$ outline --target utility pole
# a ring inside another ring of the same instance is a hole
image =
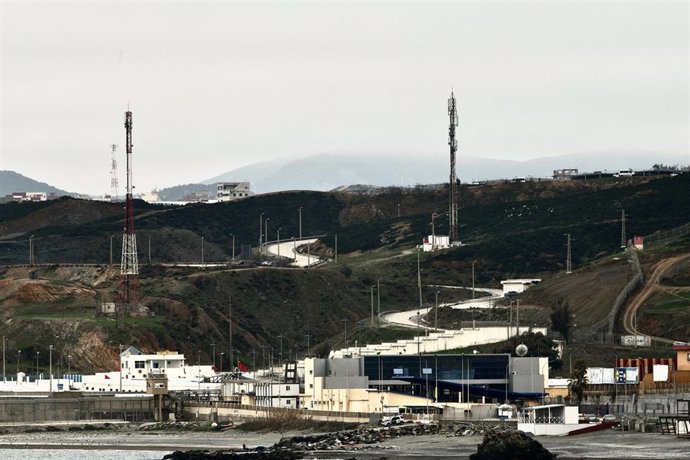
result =
[[[3,359],[3,382],[6,382],[6,338],[4,335],[2,338]]]
[[[625,249],[627,245],[626,244],[627,239],[626,236],[626,224],[625,209],[621,210],[621,249]]]
[[[260,217],[259,221],[260,225],[259,232],[259,252],[262,253],[263,244],[263,213],[260,213]]]
[[[299,238],[301,241],[302,237],[302,208],[301,206],[298,210],[299,216]]]
[[[231,372],[234,368],[233,344],[232,323],[232,305],[231,294],[229,291],[228,296],[228,324],[229,330],[230,362],[230,366]]]
[[[230,234],[230,235],[232,238],[232,262],[236,261],[235,260],[235,236],[234,234]]]
[[[377,318],[379,318],[380,320],[381,314],[381,307],[380,288],[380,278],[377,278],[377,307],[378,313]]]
[[[373,328],[374,324],[374,294],[373,289],[374,291],[374,286],[370,286],[371,297],[370,307],[371,305],[371,325]]]
[[[201,267],[204,268],[204,236],[202,236],[201,239]]]
[[[435,249],[436,244],[435,237],[435,220],[436,214],[434,211],[432,214],[432,224],[431,222],[432,230],[432,240],[431,244],[432,250],[433,252]]]
[[[305,336],[307,340],[307,356],[311,355],[310,354],[310,341],[311,335],[310,333],[306,333]]]
[[[148,234],[148,264],[151,265],[151,236],[152,235]]]
[[[566,233],[567,239],[567,250],[566,269],[566,273],[568,274],[572,273],[571,258],[571,235],[569,232],[567,235]]]
[[[337,265],[338,259],[338,237],[337,233],[335,234],[334,235],[334,248],[335,246],[334,255],[334,260]]]
[[[473,259],[472,264],[472,300],[474,300],[474,263],[475,261]]]
[[[285,335],[281,334],[277,336],[280,340],[280,346],[279,361],[281,364],[282,366],[283,360],[283,340],[284,336]]]
[[[420,259],[420,252],[418,248],[417,250],[417,280],[419,295],[419,309],[421,310],[423,302],[422,299],[422,289],[421,280]]]
[[[436,333],[438,330],[438,297],[439,291],[436,291],[435,294],[435,324],[434,324]]]

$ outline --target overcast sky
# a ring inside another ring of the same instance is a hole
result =
[[[138,192],[205,179],[260,160],[328,152],[448,155],[446,101],[452,88],[458,98],[460,155],[517,160],[572,153],[644,151],[689,154],[688,73],[689,14],[687,1],[611,2],[578,1],[438,2],[172,2],[166,1],[12,2],[0,1],[1,144],[0,169],[9,169],[67,190],[98,194],[109,192],[110,144],[120,144],[120,191],[124,188],[124,113],[128,105],[133,112],[134,180]]]

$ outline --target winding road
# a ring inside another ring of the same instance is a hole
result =
[[[632,335],[639,335],[636,326],[636,319],[637,313],[651,295],[659,291],[663,291],[669,288],[659,284],[659,282],[664,273],[683,260],[690,258],[690,253],[662,260],[653,266],[652,272],[638,294],[634,296],[627,306],[623,316],[623,327],[625,331]],[[673,344],[675,340],[661,337],[649,336],[652,340],[660,342]]]

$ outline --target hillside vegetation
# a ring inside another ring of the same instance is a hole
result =
[[[0,205],[0,264],[27,264],[30,235],[34,249],[36,279],[29,279],[30,267],[0,268],[0,312],[9,349],[20,349],[25,358],[53,343],[63,364],[69,355],[74,365],[85,370],[112,368],[119,344],[133,344],[149,350],[171,348],[210,363],[212,349],[229,355],[229,324],[232,316],[234,354],[244,361],[259,364],[267,353],[278,354],[282,335],[283,356],[306,353],[308,341],[312,352],[320,353],[331,347],[377,340],[387,335],[378,327],[370,328],[372,286],[380,285],[381,310],[399,310],[418,306],[416,245],[431,232],[431,215],[436,212],[435,232],[447,233],[446,190],[442,187],[418,187],[414,189],[387,189],[375,195],[309,192],[289,192],[256,196],[239,202],[173,208],[135,202],[139,252],[141,301],[155,316],[128,319],[126,329],[118,329],[113,319],[95,316],[96,304],[117,298],[123,205],[66,199],[45,203]],[[473,260],[477,286],[500,287],[499,280],[511,277],[540,277],[545,282],[525,295],[523,302],[546,308],[534,314],[534,321],[546,321],[559,298],[567,299],[581,328],[605,316],[615,295],[630,276],[626,261],[620,255],[620,211],[626,209],[628,235],[643,234],[684,224],[690,214],[690,199],[686,195],[690,174],[666,179],[625,181],[500,183],[460,189],[460,235],[466,246],[420,255],[423,305],[433,306],[437,290],[440,303],[458,300],[461,291],[438,288],[430,285],[470,285]],[[313,251],[334,256],[336,234],[338,243],[338,262],[307,270],[276,268],[201,269],[165,266],[161,263],[200,262],[203,236],[205,262],[230,260],[233,235],[238,257],[241,245],[257,245],[260,216],[268,220],[269,239],[289,239],[299,234],[298,211],[302,207],[303,235],[324,235]],[[564,276],[566,232],[572,235],[573,274]],[[63,268],[52,264],[67,264],[100,264],[100,266]],[[114,267],[108,267],[112,242]],[[441,314],[442,321],[457,321]],[[39,355],[42,366],[46,352]]]

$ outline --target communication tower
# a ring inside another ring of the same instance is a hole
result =
[[[125,221],[122,247],[121,270],[121,307],[118,312],[118,324],[123,327],[125,315],[131,310],[131,306],[138,304],[138,267],[136,237],[134,219],[132,173],[132,112],[128,110],[125,114],[126,142],[126,176]]]
[[[449,127],[449,138],[448,142],[450,147],[450,167],[449,190],[449,239],[451,244],[458,240],[457,229],[458,216],[457,215],[458,206],[457,199],[457,185],[456,162],[456,154],[458,147],[457,141],[455,135],[455,131],[458,124],[458,120],[456,102],[453,92],[451,92],[451,96],[448,100],[448,112],[450,120]]]
[[[117,162],[115,154],[116,154],[117,144],[111,144],[111,170],[110,175],[111,181],[111,201],[117,201],[118,191],[117,166]]]

